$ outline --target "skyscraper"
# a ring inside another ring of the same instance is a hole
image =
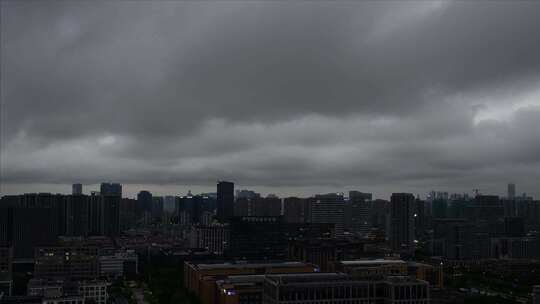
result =
[[[508,199],[510,200],[514,200],[515,198],[516,191],[516,187],[514,183],[509,183],[507,187]]]
[[[393,251],[411,253],[414,251],[414,223],[415,199],[413,195],[408,193],[393,193],[391,197],[391,224],[390,231],[391,229],[390,239]]]
[[[218,221],[224,223],[228,221],[228,219],[234,215],[234,183],[226,181],[219,181],[217,185],[217,217]]]
[[[149,212],[149,214],[152,210],[152,195],[149,191],[143,190],[137,194],[138,209],[139,207],[142,212]]]
[[[72,185],[72,194],[75,195],[82,195],[82,184],[78,183],[76,183]]]

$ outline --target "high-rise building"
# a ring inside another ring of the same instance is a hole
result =
[[[344,229],[344,213],[345,205],[343,195],[338,193],[331,193],[327,194],[316,195],[314,200],[311,203],[311,223],[323,223],[334,224],[334,232],[335,236],[343,235]]]
[[[234,214],[234,183],[226,181],[219,181],[217,185],[217,217],[218,221],[224,223],[228,221]]]
[[[352,201],[361,202],[359,201],[367,202],[372,200],[372,193],[366,193],[358,191],[352,190],[354,191],[349,191],[349,199]]]
[[[58,235],[58,231],[56,221],[56,214],[54,208],[24,207],[17,206],[15,207],[0,208],[0,245],[5,245],[13,247],[13,256],[16,258],[33,258],[34,246],[45,245],[49,245],[54,244]]]
[[[513,183],[509,183],[507,186],[507,197],[509,200],[513,200],[515,199],[516,189],[516,185]]]
[[[397,252],[410,253],[414,252],[414,242],[415,238],[414,231],[415,231],[414,224],[414,218],[416,206],[414,196],[409,193],[393,193],[391,197],[391,228],[390,239],[393,250]]]
[[[152,212],[152,195],[149,191],[143,190],[137,194],[137,199],[139,208],[140,208],[143,213],[147,212],[150,213]]]
[[[137,200],[133,199],[126,198],[122,198],[120,202],[120,230],[122,231],[130,229],[135,227],[137,222]]]
[[[89,197],[85,195],[79,194],[75,194],[73,195],[69,195],[65,197],[66,217],[66,231],[65,235],[72,236],[87,236],[89,233],[89,216],[88,212],[89,204]]]
[[[154,197],[156,196],[152,197],[152,215],[155,220],[160,220],[163,213],[164,205],[164,198],[162,197]]]
[[[83,193],[83,189],[82,184],[78,183],[76,183],[72,185],[72,195],[82,195]]]
[[[345,211],[345,227],[349,232],[357,234],[364,235],[369,231],[369,211],[372,204],[372,193],[364,193],[357,191],[349,191],[349,199],[346,203]]]
[[[116,235],[121,231],[120,226],[120,214],[121,196],[112,192],[112,194],[106,195],[94,193],[89,197],[88,220],[89,218],[89,235],[106,235],[111,236]],[[111,193],[110,191],[105,193]]]
[[[283,207],[284,209],[284,218],[287,223],[303,223],[309,220],[309,216],[308,200],[303,198],[293,197],[289,197],[284,199]]]
[[[174,196],[165,196],[164,198],[163,211],[166,213],[172,214],[175,212],[176,208],[176,197]]]
[[[108,195],[115,196],[122,196],[122,185],[118,183],[101,183],[100,190],[101,195],[103,195],[110,196]]]

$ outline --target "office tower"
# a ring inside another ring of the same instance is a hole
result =
[[[280,259],[286,256],[287,241],[281,217],[256,217],[242,216],[240,217],[234,217],[230,218],[230,240],[229,247],[226,251],[226,255],[232,258],[245,259],[258,259],[262,260],[273,259]]]
[[[414,233],[414,225],[415,199],[413,195],[408,193],[393,193],[391,197],[391,228],[390,239],[393,250],[397,252],[410,253],[414,252],[414,242],[415,238]]]
[[[290,223],[303,223],[308,221],[310,216],[308,207],[308,203],[307,199],[294,197],[289,197],[284,199],[283,207],[284,209],[284,216],[285,222]]]
[[[101,195],[105,195],[122,196],[122,185],[118,183],[101,183],[100,190]]]
[[[225,181],[219,181],[217,185],[217,217],[218,221],[224,223],[228,221],[228,219],[234,215],[234,183]]]
[[[72,185],[72,195],[81,195],[83,194],[83,190],[81,189],[83,189],[82,184],[78,183],[76,183]]]
[[[314,200],[310,203],[311,217],[311,223],[327,223],[335,225],[335,230],[334,235],[339,236],[343,235],[344,229],[344,213],[345,205],[343,195],[338,193],[330,193],[328,194],[316,195]]]
[[[513,183],[509,183],[507,186],[507,197],[509,200],[513,200],[515,199],[516,189],[516,185]]]
[[[138,193],[137,196],[138,205],[143,214],[144,212],[151,213],[152,211],[152,195],[149,191],[143,190]]]

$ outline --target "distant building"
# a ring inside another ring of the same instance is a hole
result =
[[[234,183],[226,181],[220,181],[217,185],[217,219],[222,223],[227,222],[234,214]]]
[[[354,191],[349,191],[349,200],[357,202],[368,202],[372,200],[372,193],[363,193],[365,192],[356,191],[352,190]]]
[[[162,197],[154,197],[156,196],[152,197],[152,215],[154,219],[154,220],[159,221],[161,220],[161,217],[163,213],[164,207],[164,198]]]
[[[83,188],[82,184],[78,183],[76,183],[72,185],[72,195],[82,195],[83,193]]]
[[[138,214],[137,209],[137,200],[133,199],[126,198],[122,198],[120,202],[119,218],[120,224],[120,231],[123,231],[135,228],[138,219],[137,214]]]
[[[138,205],[140,209],[144,214],[144,212],[151,213],[152,211],[152,195],[149,191],[143,190],[144,191],[140,191],[137,195],[137,199]]]
[[[256,199],[261,197],[260,194],[254,191],[250,190],[242,189],[244,190],[236,190],[236,199]]]
[[[175,212],[176,206],[176,197],[172,196],[165,196],[164,198],[163,211],[166,213],[172,214]]]
[[[339,236],[343,235],[344,229],[344,218],[345,204],[344,199],[342,194],[334,193],[327,194],[316,195],[310,206],[311,214],[311,223],[327,223],[335,225],[335,236]]]
[[[393,193],[391,197],[391,228],[390,239],[393,250],[397,252],[412,253],[414,250],[414,243],[415,237],[414,232],[415,230],[414,225],[415,203],[415,199],[413,195],[408,193]]]
[[[516,185],[513,183],[509,183],[507,186],[507,198],[510,200],[514,200],[516,197]]]
[[[310,219],[309,205],[309,201],[304,198],[293,197],[289,197],[284,199],[283,204],[284,212],[284,218],[287,223],[301,223],[308,222]]]
[[[101,183],[100,187],[100,191],[101,195],[110,196],[122,196],[122,185],[118,183]]]
[[[89,197],[81,194],[77,194],[65,196],[65,210],[66,214],[65,229],[65,235],[70,236],[89,236],[89,216],[88,212],[89,208]]]

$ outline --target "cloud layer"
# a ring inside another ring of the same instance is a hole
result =
[[[58,3],[2,1],[1,32],[1,181],[3,194],[35,184],[68,184],[77,180],[91,185],[107,179],[166,191],[182,185],[210,186],[219,178],[232,179],[243,185],[285,194],[358,188],[385,196],[392,191],[426,192],[432,188],[466,192],[474,188],[499,193],[509,181],[517,182],[519,189],[539,196],[540,166],[540,3],[528,2],[391,2],[329,3],[315,2],[151,2]]]

